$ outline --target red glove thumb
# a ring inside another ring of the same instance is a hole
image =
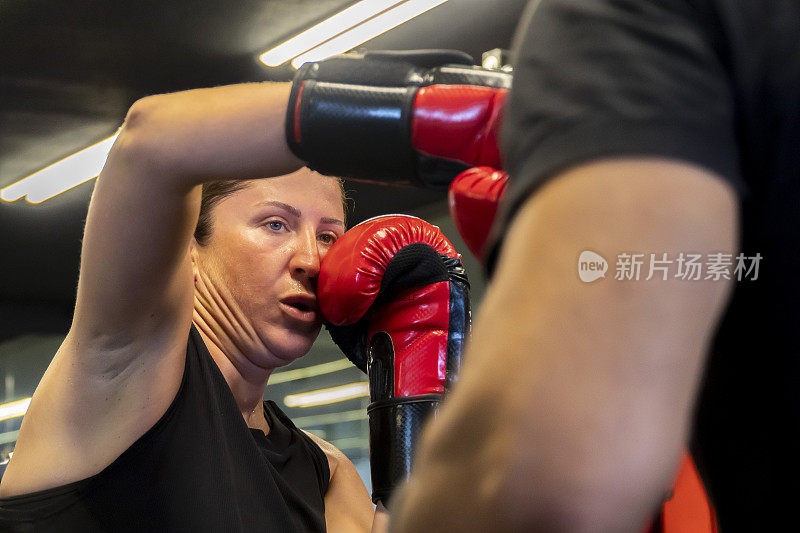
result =
[[[451,183],[449,187],[449,203],[451,215],[460,234],[472,253],[482,260],[486,241],[495,218],[498,205],[504,194],[507,186],[508,176],[505,172],[484,166],[471,168],[459,174]]]

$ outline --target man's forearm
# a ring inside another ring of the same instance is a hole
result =
[[[735,209],[732,194],[713,178],[692,168],[648,163],[641,167],[623,164],[579,169],[544,189],[518,215],[478,319],[459,383],[439,416],[426,431],[414,473],[393,514],[392,532],[445,530],[474,531],[640,531],[669,486],[688,430],[691,407],[707,344],[730,287],[726,282],[669,280],[580,282],[577,273],[577,255],[590,248],[608,259],[621,251],[664,252],[733,251],[735,230]]]
[[[303,165],[290,151],[285,140],[285,121],[290,83],[249,83],[185,91],[146,97],[136,102],[129,112],[122,132],[126,141],[136,153],[145,154],[150,164],[157,165],[161,171],[185,180],[188,186],[216,179],[260,178],[286,174]]]

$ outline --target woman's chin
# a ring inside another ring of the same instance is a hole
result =
[[[295,329],[285,329],[282,331],[276,331],[274,335],[269,335],[272,354],[279,359],[285,364],[287,364],[305,355],[309,352],[320,332],[321,324],[314,327],[299,331]]]

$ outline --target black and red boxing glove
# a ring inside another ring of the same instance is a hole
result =
[[[460,363],[464,340],[470,329],[469,285],[458,253],[437,227],[415,217],[399,215],[386,215],[367,220],[346,232],[326,254],[321,264],[317,293],[320,308],[332,337],[348,358],[368,375],[370,387],[369,424],[373,501],[387,504],[391,491],[409,474],[418,436],[424,423],[443,398],[456,376]]]
[[[511,82],[511,74],[474,66],[471,56],[458,51],[430,50],[401,52],[369,52],[365,54],[347,54],[303,65],[294,78],[286,119],[286,137],[291,150],[311,168],[325,174],[371,181],[414,184],[444,189],[458,173],[471,166],[482,165],[500,167],[498,133],[504,101]]]

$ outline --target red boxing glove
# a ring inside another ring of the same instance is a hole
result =
[[[472,253],[482,261],[487,238],[494,221],[499,203],[503,196],[507,187],[508,175],[504,172],[483,166],[469,169],[459,174],[451,183],[449,189],[449,205],[451,215],[460,234]]]
[[[701,479],[692,459],[688,452],[684,452],[676,479],[673,484],[670,496],[662,505],[659,514],[650,526],[646,529],[646,533],[717,533],[717,525],[715,509],[708,498]]]
[[[474,66],[470,55],[448,49],[398,52],[369,52],[365,54],[347,54],[303,65],[295,76],[287,110],[286,137],[290,149],[311,168],[322,173],[376,182],[404,182],[444,189],[459,172],[476,165],[500,166],[497,134],[507,91],[511,84],[511,74]]]
[[[368,410],[370,422],[370,452],[374,501],[382,501],[386,506],[391,490],[409,474],[418,434],[424,422],[439,403],[454,378],[459,365],[464,341],[470,326],[469,287],[459,255],[439,229],[416,217],[389,215],[366,220],[345,233],[328,252],[322,261],[317,289],[318,303],[332,337],[350,359],[369,375],[371,403]]]
[[[471,85],[434,85],[419,89],[414,100],[411,125],[412,129],[412,146],[426,155],[454,160],[470,165],[483,165],[500,168],[501,162],[498,142],[499,128],[502,121],[502,112],[508,89],[475,86]]]

